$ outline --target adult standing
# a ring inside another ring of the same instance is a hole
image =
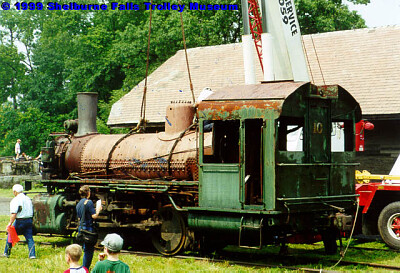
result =
[[[33,207],[31,199],[23,193],[23,186],[19,184],[15,184],[12,189],[15,197],[11,200],[10,205],[10,211],[11,215],[9,224],[7,225],[6,230],[8,230],[11,225],[14,225],[16,231],[18,235],[23,235],[28,243],[28,247],[29,253],[28,257],[31,259],[36,259],[35,246],[32,234],[32,229],[33,225],[32,223],[33,211]],[[7,242],[5,248],[3,256],[9,257],[11,253],[12,243]]]
[[[79,190],[79,192],[81,199],[76,207],[77,214],[79,222],[85,212],[84,222],[79,227],[79,231],[82,229],[92,232],[94,231],[93,223],[93,219],[97,218],[99,214],[101,209],[101,205],[98,205],[95,209],[94,203],[89,199],[91,194],[90,189],[88,185],[83,185]],[[94,250],[94,245],[89,245],[84,242],[83,248],[84,252],[83,261],[83,266],[89,269],[93,258]]]
[[[17,139],[17,141],[15,145],[15,158],[16,160],[20,157],[21,153],[21,149],[20,145],[21,141],[20,139]]]

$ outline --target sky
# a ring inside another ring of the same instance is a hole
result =
[[[367,27],[371,28],[373,27],[377,27],[391,25],[400,25],[400,0],[370,0],[370,3],[367,5],[355,5],[351,3],[347,3],[351,10],[356,10],[363,18],[366,22]]]

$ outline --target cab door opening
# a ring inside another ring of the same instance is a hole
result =
[[[244,121],[245,133],[245,150],[244,154],[245,160],[245,169],[244,173],[245,179],[244,178],[245,188],[245,205],[263,205],[263,195],[262,197],[263,187],[262,185],[263,181],[262,170],[263,160],[262,149],[262,145],[263,119],[247,119]]]

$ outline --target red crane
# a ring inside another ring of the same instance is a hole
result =
[[[248,0],[248,14],[250,31],[253,39],[262,70],[263,70],[262,53],[262,49],[261,34],[263,33],[261,15],[260,17],[258,1],[256,0]],[[245,15],[243,15],[244,20],[245,19]]]

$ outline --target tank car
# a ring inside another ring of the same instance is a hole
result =
[[[203,101],[195,108],[191,104],[179,103],[172,104],[167,108],[165,132],[153,133],[130,133],[122,135],[103,135],[96,132],[96,93],[78,93],[78,122],[66,122],[69,133],[55,134],[42,150],[44,167],[42,183],[47,186],[48,193],[34,196],[34,225],[37,232],[69,234],[77,229],[75,206],[79,199],[78,190],[83,183],[90,185],[94,198],[101,199],[103,208],[97,223],[100,232],[117,231],[126,234],[148,234],[155,248],[164,255],[172,255],[189,248],[209,250],[232,244],[247,248],[261,248],[266,245],[323,240],[328,253],[336,252],[336,236],[351,227],[356,201],[354,182],[355,165],[354,134],[355,123],[361,119],[361,109],[356,100],[341,86],[317,86],[310,83],[286,81],[223,88]],[[331,131],[336,125],[342,129],[342,146],[333,150]]]

